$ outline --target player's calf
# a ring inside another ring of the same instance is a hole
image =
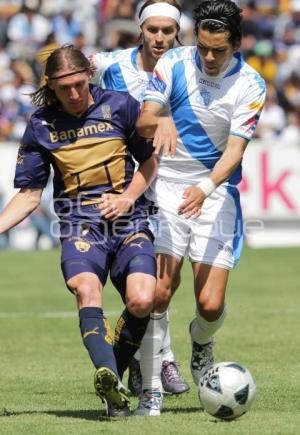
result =
[[[114,351],[119,375],[122,379],[124,371],[128,368],[129,364],[137,350],[139,349],[141,342],[146,330],[150,318],[149,314],[146,318],[138,318],[131,314],[126,307],[116,325],[114,341]]]

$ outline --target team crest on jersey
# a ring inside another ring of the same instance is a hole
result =
[[[105,104],[101,106],[102,114],[104,119],[111,119],[111,109],[109,105],[108,105]]]
[[[207,108],[210,104],[212,100],[211,94],[207,89],[203,88],[200,90],[197,100],[198,98],[198,103],[202,106],[206,107]]]
[[[90,250],[91,244],[86,241],[82,239],[75,241],[75,247],[79,252],[84,253],[88,252]]]

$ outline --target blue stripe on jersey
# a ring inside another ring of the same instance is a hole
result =
[[[240,54],[241,53],[237,53],[233,56],[237,59],[237,64],[223,77],[225,78],[235,74],[239,72],[242,67],[244,61],[243,60]]]
[[[128,92],[128,89],[125,81],[120,67],[118,63],[115,63],[110,66],[105,72],[103,76],[103,80],[107,89]]]
[[[227,191],[232,197],[234,201],[236,209],[235,227],[234,231],[233,248],[234,266],[236,266],[240,257],[242,252],[244,239],[243,224],[242,212],[240,202],[240,195],[238,189],[234,187],[227,186]]]
[[[209,169],[212,169],[222,154],[214,145],[201,125],[200,121],[195,114],[191,107],[188,93],[183,62],[178,62],[173,69],[173,78],[172,93],[170,101],[173,119],[180,137],[185,147],[193,158],[198,160]]]

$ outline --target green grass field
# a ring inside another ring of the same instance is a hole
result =
[[[170,315],[173,348],[184,375],[191,385],[190,393],[177,397],[167,397],[164,402],[164,411],[160,418],[133,417],[111,421],[105,417],[103,406],[95,395],[93,387],[93,376],[94,370],[81,341],[73,296],[65,289],[59,266],[59,251],[41,252],[0,252],[0,434],[7,434],[144,434],[186,434],[291,435],[300,433],[300,278],[299,263],[300,249],[256,250],[246,249],[237,271],[232,272],[228,290],[228,317],[223,328],[216,337],[215,358],[219,361],[229,360],[240,362],[248,367],[257,380],[257,397],[251,410],[240,419],[230,422],[218,421],[200,409],[196,388],[192,383],[189,369],[190,347],[188,325],[194,311],[192,284],[189,263],[185,265],[181,287],[173,300]],[[104,305],[113,327],[122,308],[118,293],[109,284],[105,290]],[[137,401],[133,399],[134,407]]]

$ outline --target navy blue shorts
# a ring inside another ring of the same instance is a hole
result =
[[[143,233],[138,233],[130,237],[121,244],[113,259],[110,270],[110,275],[111,281],[122,297],[124,303],[125,303],[126,283],[127,276],[133,273],[143,273],[151,275],[156,278],[156,258],[152,242],[147,234]]]
[[[61,260],[61,266],[65,281],[82,272],[90,272],[96,274],[104,287],[109,272],[113,283],[124,299],[126,287],[126,278],[129,274],[140,272],[156,277],[156,263],[154,250],[152,242],[152,234],[148,227],[147,217],[136,214],[127,220],[123,219],[114,222],[98,219],[91,215],[78,217],[73,215],[66,220],[61,222],[61,241],[62,245]],[[85,208],[94,211],[93,205]]]

